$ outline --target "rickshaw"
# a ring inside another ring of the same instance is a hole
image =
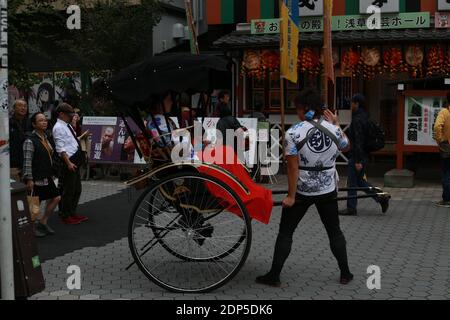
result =
[[[128,237],[129,247],[134,261],[127,269],[136,264],[146,277],[159,286],[169,291],[180,293],[200,293],[209,292],[223,286],[237,274],[244,264],[250,251],[252,238],[252,219],[242,199],[242,195],[249,195],[250,191],[242,180],[220,166],[210,163],[195,161],[173,163],[169,156],[171,142],[161,145],[166,140],[162,139],[157,143],[147,131],[139,109],[147,104],[152,94],[161,94],[170,90],[174,92],[209,92],[218,85],[215,79],[226,78],[230,63],[226,58],[215,55],[194,55],[181,53],[153,57],[120,71],[116,76],[105,82],[108,95],[118,108],[140,156],[147,159],[147,168],[134,178],[125,183],[129,186],[144,185],[145,189],[139,197],[131,210],[128,228]],[[140,138],[132,132],[127,121],[130,117],[142,131]],[[204,117],[206,109],[212,100],[208,98],[200,102],[199,115]],[[389,196],[379,189],[375,189],[378,196]],[[272,194],[287,194],[284,189]],[[278,201],[272,205],[281,205]],[[370,197],[366,195],[358,198]]]

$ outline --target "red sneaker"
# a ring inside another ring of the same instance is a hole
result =
[[[80,222],[88,221],[89,220],[88,217],[81,215],[75,215],[77,214],[70,216],[75,220],[76,220]]]
[[[61,219],[64,224],[73,225],[80,224],[80,221],[76,219],[75,219],[71,216],[67,216],[69,217],[62,217]]]

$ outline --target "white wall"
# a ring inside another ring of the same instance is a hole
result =
[[[184,15],[177,13],[173,13],[169,10],[165,10],[167,11],[162,15],[160,23],[154,28],[153,37],[153,54],[161,53],[176,46],[185,42],[187,40],[181,39],[174,39],[172,35],[173,28],[173,24],[180,23],[185,26],[187,25],[186,18]],[[207,32],[206,13],[206,0],[191,0],[194,5],[198,5],[198,9],[194,10],[194,15],[199,10],[203,12],[202,16],[199,17],[203,19],[198,22],[198,34],[200,35]],[[184,0],[161,0],[173,6],[185,9]]]

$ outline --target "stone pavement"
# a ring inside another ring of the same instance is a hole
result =
[[[255,276],[266,272],[270,266],[281,210],[274,208],[269,226],[253,221],[253,239],[250,253],[244,266],[234,279],[225,286],[211,293],[198,295],[186,295],[167,292],[152,283],[135,266],[127,271],[123,270],[132,260],[126,237],[102,247],[90,247],[75,251],[45,262],[43,267],[47,290],[30,298],[34,300],[119,299],[327,299],[450,299],[450,209],[434,207],[433,202],[439,200],[441,190],[438,184],[424,183],[413,189],[385,189],[393,195],[389,212],[383,216],[378,205],[370,199],[360,201],[358,217],[341,217],[341,225],[347,240],[350,267],[356,279],[345,287],[338,283],[339,274],[336,263],[330,251],[326,234],[315,209],[311,209],[299,226],[295,234],[293,248],[282,274],[283,288],[265,287],[254,283]],[[84,182],[84,202],[120,191],[124,187],[117,182]],[[68,276],[66,269],[68,265],[77,265],[81,268],[82,290],[67,290],[66,283]],[[369,290],[366,285],[368,276],[367,267],[375,264],[381,268],[381,290]],[[270,186],[275,189],[280,189],[286,178],[280,177],[278,186]],[[374,178],[375,183],[383,182]]]

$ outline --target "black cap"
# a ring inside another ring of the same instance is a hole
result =
[[[364,107],[365,105],[365,98],[362,94],[358,93],[354,95],[351,100],[352,102],[359,103],[359,107]]]

